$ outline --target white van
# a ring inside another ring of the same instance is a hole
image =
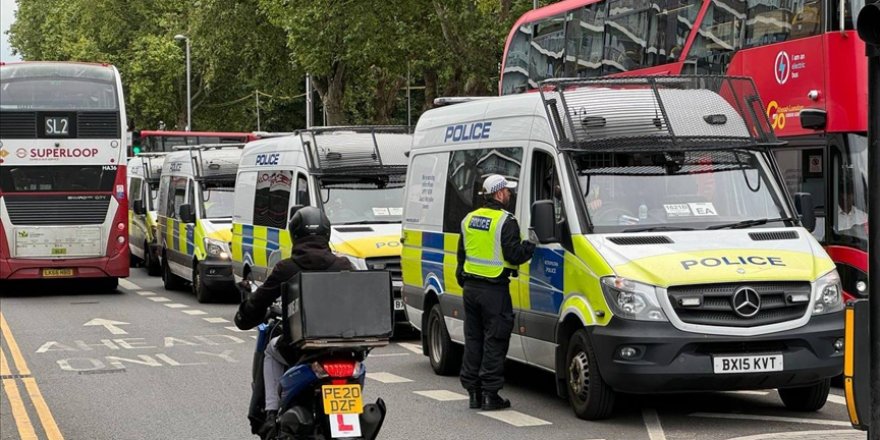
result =
[[[147,271],[149,275],[159,275],[161,266],[158,259],[158,247],[156,239],[157,229],[157,201],[159,182],[165,153],[142,153],[129,159],[127,164],[129,205],[129,243],[132,265],[141,264]]]
[[[458,374],[464,339],[462,290],[455,278],[462,217],[480,205],[482,178],[495,172],[520,183],[510,209],[518,219],[524,237],[532,226],[541,240],[531,261],[521,266],[509,285],[516,318],[508,358],[556,373],[559,396],[566,396],[579,418],[594,419],[610,416],[616,392],[639,393],[777,388],[787,408],[814,411],[825,404],[831,377],[841,374],[844,336],[840,279],[832,261],[808,230],[815,225],[809,194],[796,195],[805,215],[799,219],[769,149],[777,144],[751,80],[690,77],[666,78],[548,81],[538,93],[484,99],[431,110],[422,115],[415,130],[406,187],[402,261],[405,304],[411,324],[422,330],[424,352],[438,374]]]
[[[331,127],[303,130],[292,135],[265,138],[248,143],[242,155],[236,184],[231,253],[236,279],[248,278],[260,284],[266,279],[277,262],[290,256],[292,244],[287,228],[288,220],[299,206],[313,206],[322,209],[332,223],[331,246],[336,253],[347,256],[357,268],[389,270],[394,284],[396,317],[399,322],[407,323],[400,294],[401,281],[400,262],[400,222],[402,218],[403,187],[407,157],[412,138],[403,127]]]
[[[234,286],[229,246],[231,237],[235,179],[244,144],[213,144],[190,147],[177,147],[177,151],[167,155],[163,166],[159,189],[158,204],[158,240],[163,283],[166,289],[179,289],[188,281],[199,302],[207,302],[222,296],[237,296]]]

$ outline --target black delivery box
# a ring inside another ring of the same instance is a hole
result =
[[[351,271],[323,272],[301,272],[285,284],[282,305],[288,336],[293,344],[302,348],[313,348],[386,345],[393,331],[393,298],[390,271]]]

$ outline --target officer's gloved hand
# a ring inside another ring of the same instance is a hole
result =
[[[528,230],[528,237],[527,241],[533,244],[534,245],[538,245],[540,242],[534,228],[530,227]]]

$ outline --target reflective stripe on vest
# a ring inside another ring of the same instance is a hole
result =
[[[470,274],[488,278],[495,278],[500,276],[505,268],[516,269],[516,267],[504,261],[501,243],[501,234],[504,223],[511,215],[505,211],[485,208],[480,208],[468,214],[463,220],[461,226],[462,234],[466,256],[466,260],[464,264],[464,272]]]

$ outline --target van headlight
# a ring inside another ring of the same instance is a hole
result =
[[[337,253],[337,256],[346,258],[350,261],[351,265],[354,270],[369,270],[367,265],[365,259],[346,254],[341,253]]]
[[[668,320],[659,303],[655,286],[649,285],[618,277],[603,277],[601,283],[603,292],[615,315],[628,319],[647,321],[668,321]]]
[[[816,281],[816,296],[813,302],[813,315],[819,315],[833,313],[843,310],[845,306],[842,296],[842,288],[840,278],[837,271],[833,270]]]
[[[224,260],[229,259],[230,255],[229,248],[227,243],[223,241],[210,238],[205,238],[204,241],[205,249],[209,258],[212,258]]]

